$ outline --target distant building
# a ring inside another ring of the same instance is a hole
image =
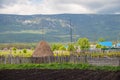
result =
[[[120,47],[120,43],[117,43],[116,45],[119,49]]]

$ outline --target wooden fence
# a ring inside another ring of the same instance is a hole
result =
[[[88,63],[94,65],[103,65],[101,66],[107,65],[116,66],[120,66],[120,59],[118,58],[98,58],[83,56],[65,56],[57,57],[59,56],[54,57],[56,56],[41,57],[12,57],[8,56],[10,57],[0,57],[0,64],[16,64],[31,63],[39,63],[37,64],[44,63]]]

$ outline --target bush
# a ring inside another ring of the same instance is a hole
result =
[[[65,50],[67,49],[63,46],[62,46],[58,49],[61,50]]]
[[[59,50],[61,46],[62,47],[64,45],[61,44],[52,44],[52,48],[51,46],[52,51]]]
[[[88,50],[90,47],[89,39],[87,38],[79,38],[77,42],[79,45],[81,50]]]
[[[18,50],[14,47],[11,49],[14,51]]]
[[[96,48],[106,48],[106,47],[99,44],[98,45],[97,43]]]
[[[75,51],[74,45],[73,44],[69,44],[68,47],[68,51]]]
[[[25,49],[23,49],[23,53],[27,53],[27,50]]]

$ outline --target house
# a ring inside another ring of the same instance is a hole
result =
[[[117,42],[116,47],[120,48],[120,43],[118,43]]]
[[[108,47],[112,47],[112,42],[108,41],[104,41],[106,42],[101,42],[97,43],[100,44],[102,46]]]

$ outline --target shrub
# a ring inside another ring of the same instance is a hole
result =
[[[11,49],[14,51],[18,50],[14,47]]]
[[[61,50],[65,50],[67,49],[63,46],[62,46],[58,49]]]
[[[27,53],[27,50],[25,49],[23,49],[23,53]]]
[[[74,45],[73,44],[69,44],[68,47],[68,51],[75,51]]]
[[[88,50],[90,47],[89,39],[87,38],[79,38],[77,42],[79,45],[81,50]]]

